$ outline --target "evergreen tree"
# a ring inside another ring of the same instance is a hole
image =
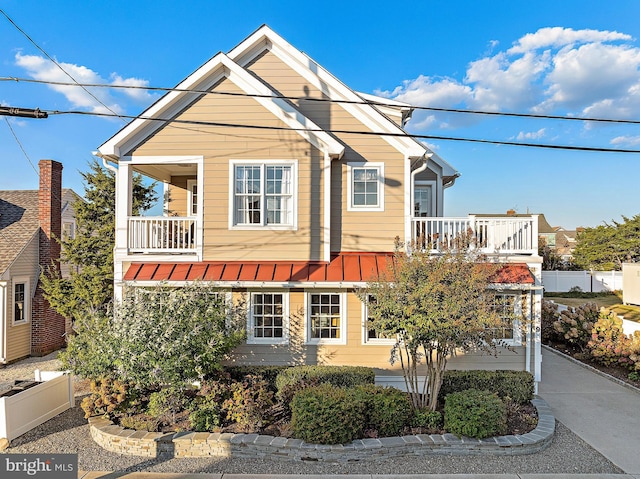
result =
[[[614,222],[610,224],[601,225],[594,228],[587,228],[577,236],[577,244],[573,253],[574,263],[586,270],[622,270],[622,262],[635,262],[640,261],[640,213],[631,218],[623,217],[623,222]]]
[[[89,172],[81,173],[84,181],[85,199],[79,198],[73,204],[76,223],[76,235],[72,238],[57,239],[61,242],[61,261],[70,264],[70,278],[63,278],[53,273],[53,267],[41,275],[42,286],[46,298],[54,309],[64,316],[75,320],[85,315],[103,311],[113,298],[113,253],[115,242],[115,173],[103,168],[95,159],[89,165]],[[133,177],[132,214],[137,215],[149,209],[157,199],[153,184],[146,187],[140,174]]]

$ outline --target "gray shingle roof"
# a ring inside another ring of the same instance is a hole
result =
[[[9,267],[39,229],[38,206],[38,190],[10,190],[8,191],[0,191],[0,276]]]

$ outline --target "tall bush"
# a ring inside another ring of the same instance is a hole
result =
[[[632,353],[632,340],[624,334],[622,327],[622,320],[612,313],[608,314],[603,312],[598,320],[593,327],[591,337],[587,345],[591,355],[595,361],[599,362],[606,365],[620,364],[626,366],[633,366],[633,361],[630,357]]]
[[[583,350],[589,342],[593,325],[598,319],[600,315],[600,311],[596,303],[587,303],[583,305],[561,311],[558,319],[553,324],[554,330],[559,336],[560,340],[566,343],[579,348]]]
[[[193,382],[204,378],[219,369],[221,361],[244,338],[245,322],[241,317],[242,305],[232,309],[226,302],[223,295],[214,289],[200,284],[193,284],[179,288],[160,287],[149,290],[134,289],[126,295],[122,303],[116,306],[115,314],[86,319],[86,324],[70,341],[69,348],[62,356],[63,366],[81,376],[96,379],[104,376],[116,377],[142,388],[152,389],[167,385],[186,387]],[[98,330],[91,329],[92,325],[100,326]]]

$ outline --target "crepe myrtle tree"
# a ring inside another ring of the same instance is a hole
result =
[[[100,311],[79,321],[76,335],[71,337],[67,349],[61,355],[63,366],[79,376],[92,379],[110,378],[123,380],[143,390],[171,386],[180,389],[187,387],[195,381],[201,380],[221,368],[221,361],[245,338],[246,306],[240,301],[230,305],[226,298],[226,294],[205,284],[195,283],[181,287],[128,288],[121,303],[116,304],[113,312],[104,313]]]
[[[359,292],[360,299],[368,303],[369,327],[385,337],[396,337],[396,342],[391,351],[390,363],[400,362],[402,369],[406,388],[409,393],[415,410],[436,410],[438,395],[448,360],[459,351],[479,350],[496,355],[500,344],[495,333],[504,326],[504,315],[499,315],[494,306],[495,290],[490,288],[492,276],[496,274],[499,265],[488,262],[485,258],[469,253],[470,249],[465,247],[433,255],[414,244],[410,245],[411,254],[405,254],[404,245],[396,241],[396,252],[387,269]],[[420,385],[420,376],[427,379]]]

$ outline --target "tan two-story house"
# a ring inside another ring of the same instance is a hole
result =
[[[509,305],[531,319],[531,327],[523,334],[519,328],[505,328],[504,336],[515,348],[496,357],[467,354],[451,360],[451,368],[529,369],[539,381],[540,352],[539,329],[541,295],[536,216],[512,218],[443,218],[445,190],[460,176],[453,167],[402,129],[413,111],[410,105],[355,92],[264,25],[228,53],[218,53],[105,143],[96,152],[108,167],[117,171],[117,202],[115,264],[116,296],[125,288],[163,283],[178,286],[201,279],[248,299],[247,341],[234,352],[233,361],[243,364],[335,364],[366,365],[376,368],[380,382],[393,383],[400,371],[389,364],[390,339],[379,338],[368,328],[367,309],[354,292],[385,267],[393,250],[395,236],[406,242],[424,234],[434,255],[459,232],[473,231],[480,248],[505,264],[494,285]],[[160,217],[131,217],[132,174],[136,171],[165,183],[168,215]]]

